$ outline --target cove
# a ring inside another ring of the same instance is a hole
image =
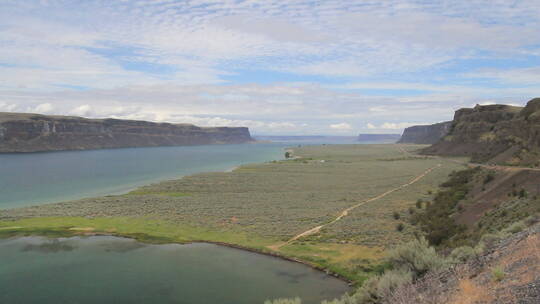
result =
[[[0,240],[0,291],[0,303],[120,303],[247,304],[263,303],[265,299],[300,296],[305,304],[318,304],[321,300],[337,298],[350,289],[345,282],[303,265],[260,254],[212,244],[198,243],[184,245],[176,244],[155,245],[143,244],[131,239],[108,236],[92,236],[51,239],[36,237],[25,237]]]

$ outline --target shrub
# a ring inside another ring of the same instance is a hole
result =
[[[393,213],[393,218],[397,220],[400,219],[400,215],[397,211]]]
[[[496,234],[490,233],[489,233],[482,235],[482,237],[480,239],[480,243],[487,246],[490,246],[494,243],[505,237],[506,236],[502,233],[494,233]]]
[[[520,221],[512,224],[508,227],[502,230],[504,232],[512,233],[516,233],[524,230],[525,228],[526,230],[526,225],[521,221]]]
[[[469,246],[463,246],[461,247],[456,248],[451,252],[450,256],[454,263],[463,263],[476,256],[477,255],[477,251],[473,248]]]
[[[396,230],[400,232],[404,230],[405,227],[404,226],[402,223],[400,223],[396,225]]]
[[[531,226],[539,222],[540,222],[540,219],[538,215],[536,214],[534,215],[532,215],[524,219],[524,221],[523,221],[526,226]]]
[[[301,299],[297,297],[298,298],[290,299],[283,299],[267,300],[263,303],[266,304],[301,304]]]
[[[430,243],[437,246],[442,245],[450,246],[451,245],[457,245],[466,241],[465,235],[466,227],[457,224],[451,215],[464,206],[458,207],[459,202],[466,197],[470,187],[468,182],[473,179],[474,175],[479,172],[479,169],[468,169],[452,173],[449,180],[441,185],[447,189],[440,190],[435,196],[432,203],[425,206],[425,212],[414,215],[411,222],[419,223],[422,230],[426,233],[426,237]]]
[[[419,198],[416,202],[416,207],[417,209],[421,209],[422,207],[422,203],[424,202],[420,199]]]
[[[519,192],[519,198],[523,198],[527,197],[527,193],[525,189],[523,187]]]
[[[492,268],[492,276],[493,280],[497,281],[498,282],[504,279],[505,275],[505,273],[502,267],[498,266],[500,267],[496,267]]]
[[[408,209],[409,213],[410,215],[411,213],[411,215],[415,213],[415,210],[411,207]]]
[[[430,247],[428,242],[424,237],[402,245],[390,251],[387,259],[394,268],[394,269],[398,269],[411,271],[414,277],[419,277],[431,270],[436,271],[444,269],[447,265],[446,260],[438,255],[433,247]]]
[[[376,291],[378,299],[383,299],[388,297],[396,288],[405,284],[411,283],[413,280],[413,274],[408,270],[399,269],[395,270],[386,271],[380,278],[377,283],[377,287]]]
[[[287,158],[287,159],[292,157],[292,156],[291,152],[287,151],[286,153],[285,151],[285,158]]]

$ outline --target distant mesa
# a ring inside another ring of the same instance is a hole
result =
[[[394,143],[400,139],[401,135],[399,134],[359,134],[357,138],[357,141],[366,142],[379,142],[390,143]]]
[[[478,105],[473,108],[464,108],[456,111],[454,117],[447,134],[433,145],[422,150],[423,154],[466,156],[470,156],[472,162],[540,167],[540,97],[529,101],[525,107],[519,107],[507,105]]]
[[[422,125],[412,126],[405,129],[401,137],[398,142],[399,143],[424,144],[433,144],[437,142],[442,138],[447,135],[449,131],[453,121],[448,121],[429,125]]]
[[[47,151],[76,150],[134,147],[173,146],[219,144],[233,144],[244,143],[253,141],[247,127],[200,127],[189,124],[156,123],[145,121],[110,119],[89,119],[80,117],[64,116],[52,116],[22,113],[0,113],[0,153],[36,152]]]

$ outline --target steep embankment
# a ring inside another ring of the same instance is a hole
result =
[[[412,126],[405,129],[401,137],[398,142],[399,143],[428,144],[434,144],[442,138],[447,135],[448,132],[452,123],[451,121],[447,121],[430,125],[424,125]]]
[[[456,111],[453,121],[448,134],[434,145],[423,150],[423,154],[448,155],[459,155],[470,156],[473,162],[491,163],[526,166],[540,166],[540,97],[529,101],[525,108],[505,105],[497,105],[477,106],[473,108],[466,108]]]
[[[233,128],[225,127],[203,128],[188,124],[157,123],[142,121],[110,119],[88,119],[79,117],[59,116],[49,116],[33,114],[9,113],[0,113],[0,153],[76,150],[131,147],[195,145],[211,144],[242,143],[252,141],[248,128],[241,127]]]
[[[540,97],[528,102],[525,108],[503,105],[477,106],[471,109],[467,108],[456,111],[449,134],[433,145],[423,150],[423,154],[450,155],[463,155],[470,156],[473,162],[482,162],[513,165],[530,166],[538,166],[540,154]]]

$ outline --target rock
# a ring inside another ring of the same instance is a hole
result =
[[[540,97],[528,102],[525,108],[505,105],[497,105],[477,106],[473,108],[467,108],[456,111],[448,134],[430,147],[423,150],[423,154],[441,155],[470,156],[472,162],[528,166],[538,166],[540,151]]]
[[[434,144],[442,138],[447,135],[448,132],[452,123],[451,121],[447,121],[431,125],[424,125],[412,126],[405,129],[398,143],[426,144]]]
[[[34,114],[16,113],[0,113],[0,153],[31,152],[48,151],[135,147],[163,146],[201,145],[208,144],[230,144],[243,143],[252,141],[248,128],[242,127],[215,127],[209,128],[186,124],[157,123],[144,121],[109,119],[88,119],[79,117],[61,116],[50,116]]]

